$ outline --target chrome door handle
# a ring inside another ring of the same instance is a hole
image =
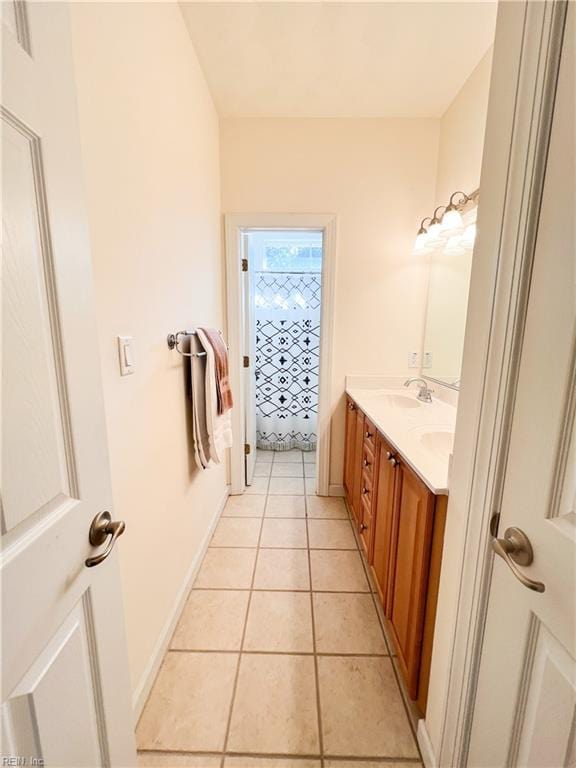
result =
[[[506,530],[502,539],[496,538],[492,538],[492,548],[496,554],[504,560],[517,579],[525,586],[529,589],[541,593],[545,592],[545,587],[544,583],[533,580],[524,575],[517,566],[529,566],[533,561],[533,551],[529,540],[525,533],[520,529],[515,527],[511,527]]]
[[[92,546],[100,546],[105,542],[107,537],[110,536],[107,548],[101,554],[86,559],[85,563],[86,567],[93,567],[101,563],[108,557],[112,550],[116,541],[124,532],[126,527],[124,521],[112,521],[109,511],[103,511],[96,515],[91,524],[89,531],[89,541]]]

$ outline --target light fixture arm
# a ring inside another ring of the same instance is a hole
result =
[[[430,216],[423,218],[421,222],[420,227],[417,233],[418,235],[427,233],[427,229],[424,225],[424,221],[425,222],[428,220],[432,221]]]
[[[448,206],[446,207],[446,211],[456,210],[461,207],[465,206],[471,198],[465,193],[461,191],[456,191],[451,195]],[[458,195],[462,195],[462,199],[457,203],[454,202],[454,198]]]
[[[432,225],[441,223],[442,216],[441,215],[439,219],[437,215],[437,214],[439,210],[443,208],[446,209],[446,206],[440,205],[434,211],[434,213],[430,223]]]

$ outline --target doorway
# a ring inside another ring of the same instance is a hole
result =
[[[228,287],[228,334],[232,386],[235,393],[235,407],[233,417],[234,444],[231,457],[231,493],[240,493],[259,482],[255,470],[257,456],[273,458],[277,454],[305,456],[307,469],[306,492],[338,496],[338,488],[330,486],[329,470],[332,325],[332,302],[334,287],[335,217],[331,215],[290,214],[233,215],[226,216]]]
[[[315,477],[315,458],[317,446],[322,283],[323,236],[320,230],[248,230],[243,235],[243,256],[247,271],[244,283],[244,299],[248,374],[245,422],[250,453],[245,456],[246,485],[253,485],[256,455],[262,460],[273,459],[275,453],[306,454],[307,480]]]

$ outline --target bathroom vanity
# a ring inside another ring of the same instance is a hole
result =
[[[403,389],[364,389],[347,386],[344,483],[347,502],[378,592],[389,635],[394,645],[399,670],[404,679],[407,692],[422,714],[425,713],[448,494],[448,475],[456,408],[435,398],[430,404],[419,401],[415,391]]]

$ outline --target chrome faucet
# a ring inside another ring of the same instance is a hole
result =
[[[416,377],[418,378],[411,378],[405,381],[404,386],[408,388],[410,384],[414,383],[418,383],[419,391],[417,397],[417,399],[423,402],[430,403],[432,402],[431,392],[435,391],[429,388],[426,381],[422,378]]]

